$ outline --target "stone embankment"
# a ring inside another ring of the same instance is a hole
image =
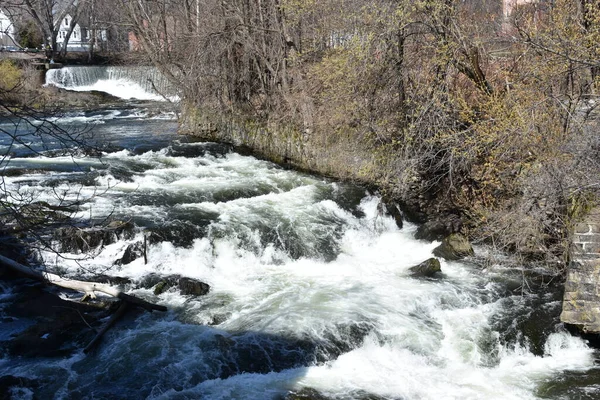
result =
[[[576,225],[574,232],[571,253],[571,261],[568,267],[561,317],[562,322],[576,327],[584,333],[600,334],[600,207],[596,207],[587,217],[584,221]]]

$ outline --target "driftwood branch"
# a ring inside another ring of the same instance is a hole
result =
[[[127,294],[118,288],[110,285],[94,282],[89,282],[62,278],[58,275],[46,272],[37,271],[33,269],[4,256],[0,255],[0,263],[11,269],[20,273],[32,279],[49,283],[57,286],[74,290],[84,293],[84,297],[96,298],[96,292],[104,293],[122,300],[129,303],[143,308],[151,312],[152,310],[163,311],[167,311],[167,307],[151,303],[139,298]]]
[[[128,308],[128,303],[125,301],[123,301],[117,310],[106,323],[89,344],[83,350],[86,354],[90,351],[97,345],[104,334],[123,316],[124,316]]]
[[[97,346],[103,336],[119,319],[125,315],[130,305],[141,307],[150,312],[154,310],[163,311],[167,311],[166,306],[157,305],[131,295],[125,293],[119,289],[110,285],[93,282],[89,282],[67,279],[51,273],[38,271],[17,262],[0,254],[0,263],[8,268],[32,279],[52,284],[57,286],[74,290],[84,293],[84,298],[96,298],[95,292],[101,292],[120,299],[121,303],[118,309],[110,318],[89,344],[84,348],[84,353],[87,353]]]

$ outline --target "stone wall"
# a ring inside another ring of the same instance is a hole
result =
[[[248,149],[256,156],[293,168],[339,179],[380,186],[389,181],[391,186],[397,183],[387,176],[400,177],[402,171],[389,166],[394,164],[393,153],[386,154],[376,152],[369,143],[361,143],[357,135],[349,134],[345,135],[334,132],[326,134],[301,129],[288,122],[279,123],[271,122],[257,122],[242,116],[234,116],[223,113],[212,113],[192,107],[184,107],[180,127],[181,133],[198,137],[204,140],[228,143],[240,150]]]
[[[584,221],[575,227],[571,251],[571,260],[567,273],[561,318],[562,322],[575,326],[585,333],[600,333],[600,206],[591,212]]]

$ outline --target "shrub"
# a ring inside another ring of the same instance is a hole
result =
[[[23,76],[21,70],[12,62],[8,60],[4,60],[0,62],[0,93],[3,94],[13,92],[15,92],[19,87],[21,85]]]

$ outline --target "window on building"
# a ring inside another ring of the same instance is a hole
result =
[[[65,26],[68,26],[69,25],[68,18],[65,18]]]
[[[74,38],[77,39],[77,33],[75,30],[73,33]]]

